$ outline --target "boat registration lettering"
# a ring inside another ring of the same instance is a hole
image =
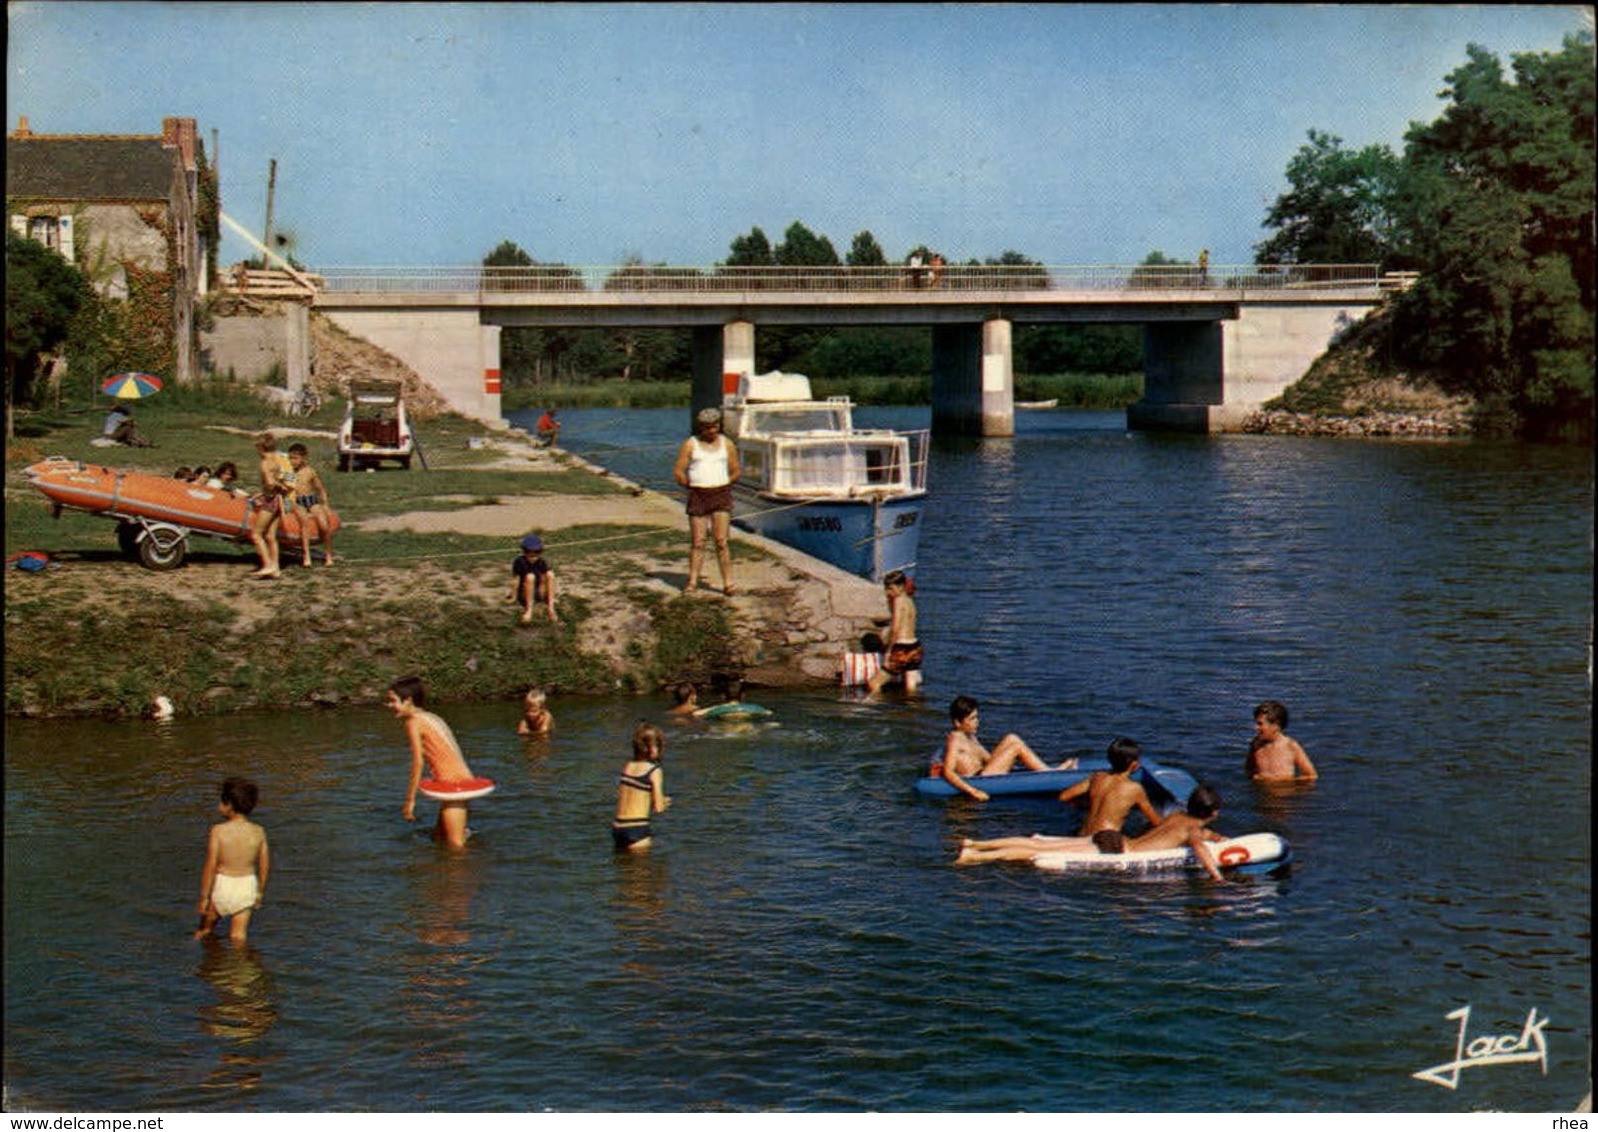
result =
[[[841,532],[843,528],[841,519],[835,516],[801,516],[798,520],[798,529],[807,531]]]

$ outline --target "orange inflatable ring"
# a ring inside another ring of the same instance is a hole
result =
[[[420,793],[426,797],[443,802],[462,802],[485,796],[495,790],[495,783],[491,780],[480,776],[453,782],[446,783],[428,779],[421,780],[418,787]]]
[[[1219,855],[1219,863],[1224,866],[1234,866],[1247,863],[1251,858],[1249,850],[1245,846],[1235,845],[1223,849]]]

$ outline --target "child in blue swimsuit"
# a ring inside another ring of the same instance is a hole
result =
[[[644,721],[636,726],[632,739],[633,755],[619,776],[617,806],[611,829],[617,851],[640,851],[649,848],[651,841],[651,814],[666,811],[671,799],[664,794],[661,762],[665,738],[662,728]]]

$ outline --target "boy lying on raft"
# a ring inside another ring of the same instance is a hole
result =
[[[1127,840],[1117,831],[1103,831],[1092,836],[1060,837],[1037,835],[981,841],[964,839],[955,864],[977,864],[995,861],[1031,861],[1041,854],[1055,852],[1096,853],[1116,853],[1174,849],[1186,844],[1214,880],[1223,879],[1216,861],[1206,842],[1225,840],[1224,836],[1206,827],[1219,814],[1221,799],[1211,787],[1199,786],[1188,798],[1186,813],[1171,814],[1146,834]]]
[[[990,753],[976,738],[979,714],[978,701],[962,694],[953,700],[949,709],[952,728],[947,736],[942,761],[932,770],[958,789],[977,801],[989,801],[989,795],[965,779],[1006,774],[1019,762],[1032,771],[1063,770],[1075,768],[1078,761],[1073,757],[1051,768],[1016,734],[1006,734]]]

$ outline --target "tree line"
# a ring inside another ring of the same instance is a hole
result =
[[[1367,262],[1418,273],[1417,284],[1398,296],[1366,332],[1378,360],[1393,372],[1430,377],[1446,390],[1474,398],[1480,418],[1501,420],[1524,434],[1590,431],[1593,414],[1594,332],[1595,79],[1593,35],[1586,32],[1566,38],[1560,51],[1515,55],[1509,73],[1492,53],[1471,44],[1464,64],[1446,76],[1445,109],[1434,122],[1411,124],[1400,154],[1381,144],[1351,150],[1336,136],[1313,130],[1287,167],[1288,191],[1276,199],[1264,222],[1274,233],[1255,248],[1259,263]]]

